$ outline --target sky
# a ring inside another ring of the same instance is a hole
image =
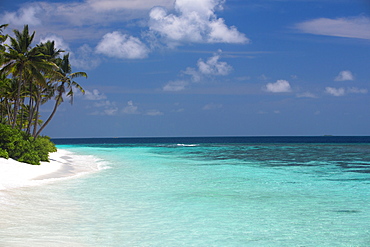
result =
[[[366,0],[78,0],[18,1],[0,0],[0,24],[9,24],[6,33],[12,34],[13,29],[22,30],[26,23],[30,29],[36,31],[35,44],[53,39],[58,47],[69,53],[74,72],[85,71],[89,78],[76,78],[77,82],[86,90],[85,95],[76,91],[72,106],[67,100],[62,104],[53,120],[42,133],[53,138],[86,137],[156,137],[197,136],[294,136],[339,135],[370,135],[370,1]],[[52,111],[52,104],[44,104],[41,114],[45,119]]]

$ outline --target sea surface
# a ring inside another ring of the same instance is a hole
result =
[[[21,188],[7,192],[0,203],[0,246],[12,247],[35,246],[85,246],[89,247],[130,246],[166,247],[171,246],[232,247],[249,246],[370,246],[370,137],[343,137],[324,136],[320,137],[248,137],[178,138],[125,138],[53,139],[58,148],[71,152],[66,158],[73,164],[83,165],[100,168],[73,178],[58,180],[42,186]]]

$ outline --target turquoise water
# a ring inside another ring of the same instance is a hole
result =
[[[11,191],[8,201],[1,206],[0,213],[6,215],[0,228],[0,246],[217,246],[370,246],[370,144],[360,143],[198,143],[111,143],[59,145],[58,148],[71,151],[78,155],[92,154],[104,161],[104,165],[109,168],[73,179],[58,181],[47,185]]]

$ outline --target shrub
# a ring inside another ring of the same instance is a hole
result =
[[[57,150],[54,144],[54,143],[51,142],[49,137],[45,136],[40,136],[34,140],[32,144],[33,144],[34,149],[38,154],[40,158],[41,161],[45,161],[49,162],[49,153],[52,152],[56,152]]]
[[[5,150],[0,148],[0,158],[4,158],[8,159],[9,157],[8,152]]]
[[[22,131],[14,129],[7,125],[0,124],[0,150],[4,150],[10,158],[23,162],[35,165],[39,165],[41,161],[49,161],[48,156],[49,152],[55,152],[56,148],[54,144],[50,141],[50,138],[45,136],[36,138],[36,139]],[[0,153],[0,157],[2,157],[1,152]]]

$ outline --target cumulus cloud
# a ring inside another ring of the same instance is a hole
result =
[[[82,68],[83,69],[90,70],[95,68],[100,64],[101,60],[94,54],[94,51],[89,45],[85,44],[78,48],[76,52],[72,53],[70,57],[71,63],[74,67]]]
[[[345,95],[345,90],[344,88],[340,88],[326,87],[325,89],[326,93],[330,94],[334,96],[341,96]]]
[[[211,57],[205,62],[201,59],[199,59],[197,64],[200,72],[203,74],[208,75],[227,75],[231,72],[233,68],[225,62],[221,62],[219,61],[220,57],[218,54]]]
[[[164,86],[163,89],[164,91],[175,92],[184,90],[189,84],[189,82],[181,80],[177,80],[179,81],[171,81]]]
[[[96,52],[111,57],[126,59],[138,59],[147,57],[149,50],[144,43],[141,42],[138,38],[134,37],[115,31],[114,32],[105,34],[102,39],[99,43],[96,48]]]
[[[182,73],[186,75],[190,75],[192,79],[192,81],[197,82],[199,82],[202,78],[202,76],[225,76],[229,74],[233,69],[233,67],[229,65],[225,62],[219,61],[220,57],[220,55],[222,51],[218,51],[218,53],[204,61],[203,59],[199,59],[197,63],[197,68],[193,68],[189,67],[184,71]]]
[[[26,24],[31,25],[40,25],[41,21],[37,16],[42,10],[39,6],[35,5],[33,6],[24,7],[20,8],[17,12],[5,12],[5,14],[0,18],[1,22],[2,23],[6,23],[18,26],[21,26]]]
[[[106,96],[103,94],[98,91],[100,90],[95,89],[91,90],[93,91],[85,90],[84,98],[87,100],[101,100],[106,99]]]
[[[353,81],[354,79],[354,77],[351,71],[345,70],[346,71],[341,71],[337,77],[336,76],[335,81]]]
[[[60,49],[66,51],[64,52],[69,52],[70,50],[70,48],[68,44],[67,44],[63,38],[58,35],[54,34],[52,34],[45,36],[40,39],[40,43],[47,43],[49,41],[54,41],[54,45],[56,49]]]
[[[205,43],[248,43],[249,39],[244,34],[239,32],[235,26],[228,27],[223,19],[216,16],[215,11],[221,9],[224,2],[224,0],[176,0],[175,5],[176,14],[171,14],[167,13],[166,9],[162,7],[156,7],[151,10],[149,16],[150,17],[149,24],[150,30],[161,37],[167,42],[169,46],[175,46],[184,42]]]
[[[117,107],[115,102],[112,102],[108,100],[103,100],[93,104],[93,108],[94,107],[98,109],[96,110],[89,115],[105,115],[112,116],[117,115],[119,108]]]
[[[127,114],[136,114],[140,113],[138,111],[138,107],[134,105],[133,101],[128,101],[127,104],[127,106],[123,108],[122,113]]]
[[[201,79],[202,75],[201,74],[196,68],[189,67],[184,71],[182,71],[182,74],[187,75],[189,75],[190,76],[192,81],[194,82],[198,82],[202,80]]]
[[[288,81],[284,80],[278,80],[274,83],[268,83],[266,86],[266,91],[274,93],[278,93],[291,92],[291,87]]]
[[[197,68],[188,67],[185,71],[181,71],[182,75],[187,75],[191,77],[191,80],[187,81],[188,80],[181,80],[171,81],[164,86],[163,89],[165,91],[170,91],[175,92],[184,90],[188,86],[189,86],[191,82],[200,82],[204,76],[210,77],[215,76],[225,76],[229,74],[233,69],[233,67],[222,61],[219,61],[222,51],[217,51],[219,52],[215,54],[209,58],[205,61],[203,59],[199,59],[197,63]]]
[[[144,115],[153,116],[159,116],[164,115],[164,113],[157,110],[150,110]]]
[[[325,90],[325,92],[334,96],[343,96],[346,94],[367,94],[368,92],[368,90],[366,89],[362,89],[355,87],[348,88],[346,89],[341,87],[341,88],[326,87]]]
[[[370,18],[363,16],[353,17],[332,19],[326,18],[319,18],[296,24],[296,28],[302,32],[307,33],[319,35],[323,35],[332,36],[352,38],[365,39],[370,39]]]
[[[70,57],[69,57],[71,65],[74,67],[80,68],[88,70],[95,68],[100,64],[100,59],[95,56],[94,51],[89,45],[85,44],[78,48],[76,52],[72,52],[69,46],[69,45],[61,36],[53,34],[49,35],[41,38],[40,41],[41,43],[45,43],[48,41],[54,41],[56,49],[60,49],[70,54]]]

